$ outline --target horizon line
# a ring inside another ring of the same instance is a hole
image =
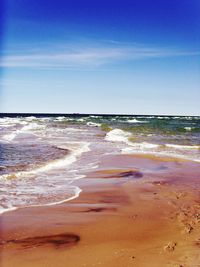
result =
[[[50,116],[54,117],[61,116],[99,116],[149,116],[172,117],[194,117],[200,117],[200,115],[184,115],[172,114],[174,115],[164,114],[128,114],[106,113],[53,113],[41,112],[43,113],[36,112],[38,113],[32,112],[0,112],[0,117],[7,116],[9,117],[20,116],[24,117],[29,116]]]

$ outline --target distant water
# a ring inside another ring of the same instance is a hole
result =
[[[108,154],[134,154],[138,153],[142,154],[147,153],[164,156],[170,156],[200,162],[200,117],[158,116],[88,116],[76,115],[52,117],[44,117],[40,116],[22,117],[17,116],[13,118],[5,117],[0,117],[0,185],[1,189],[0,200],[0,211],[2,212],[20,207],[43,205],[51,205],[72,199],[78,196],[81,190],[77,187],[73,185],[74,180],[83,178],[86,171],[97,168],[102,156]]]

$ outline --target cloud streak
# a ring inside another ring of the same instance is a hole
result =
[[[13,53],[9,55],[4,55],[0,63],[0,66],[6,68],[64,68],[77,67],[81,68],[88,67],[98,67],[103,65],[116,64],[122,62],[133,62],[137,60],[152,59],[170,57],[200,56],[200,52],[198,51],[195,52],[191,51],[182,51],[170,49],[160,48],[153,48],[135,45],[135,46],[120,46],[112,47],[114,46],[102,47],[82,47],[71,49],[70,47],[66,48],[58,49],[55,45],[55,49],[44,49],[42,48],[36,51],[32,50],[28,50],[20,54]]]

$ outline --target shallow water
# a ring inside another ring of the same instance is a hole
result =
[[[99,163],[104,155],[109,154],[117,154],[121,153],[128,154],[144,153],[188,159],[194,161],[200,162],[200,117],[134,116],[83,116],[73,115],[71,116],[49,117],[30,117],[0,118],[0,183],[1,189],[0,204],[2,212],[19,207],[41,205],[51,205],[65,201],[78,196],[81,189],[73,185],[73,181],[84,177],[84,173],[89,170],[97,168]]]

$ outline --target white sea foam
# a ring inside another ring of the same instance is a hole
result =
[[[59,116],[57,117],[56,118],[57,121],[62,121],[66,119],[64,116]]]
[[[14,140],[19,134],[26,133],[32,133],[32,135],[34,131],[41,130],[45,129],[46,126],[44,125],[40,125],[36,123],[28,123],[30,124],[25,123],[27,124],[20,129],[14,131],[10,133],[6,134],[3,136],[2,137],[3,140],[10,142]]]
[[[14,199],[4,207],[4,206],[0,209],[0,213],[6,212],[22,207],[49,206],[59,204],[64,202],[69,201],[79,196],[81,189],[76,186],[68,186],[75,180],[85,177],[84,175],[77,175],[75,170],[73,175],[69,173],[69,177],[64,174],[70,165],[75,162],[82,153],[90,151],[89,142],[68,142],[66,145],[58,146],[63,149],[72,148],[72,151],[66,156],[61,159],[52,161],[48,163],[41,167],[27,171],[23,171],[12,174],[5,174],[1,176],[2,182],[9,183],[9,177],[13,175],[18,179],[14,180],[18,183],[22,183],[22,192],[19,188],[19,198],[21,193],[23,196],[23,202],[18,201],[21,200],[17,197],[17,203]],[[63,197],[63,193],[59,198],[59,194],[57,192],[57,199],[63,199],[59,201],[51,201],[51,197],[44,201],[50,203],[35,203],[35,198],[33,198],[33,202],[28,198],[26,203],[26,197],[33,195],[37,196],[38,195],[48,194],[48,187],[53,191],[59,192],[60,188],[62,189],[63,186],[59,184],[59,173],[63,173],[64,182],[62,179],[61,180],[63,184],[63,181],[66,187],[67,193],[69,190],[69,197]],[[39,179],[39,181],[45,179],[41,177],[48,177],[48,186],[46,189],[41,186],[42,186],[39,182],[38,186],[33,185],[29,187],[28,185],[24,187],[24,182],[26,185],[26,178],[28,182],[31,177],[37,180]],[[56,178],[58,179],[54,180],[54,170],[59,170]],[[12,192],[8,193],[11,194],[9,198],[11,199]],[[52,182],[53,189],[50,187]],[[91,165],[90,168],[96,167]],[[47,191],[39,191],[42,189]],[[14,197],[18,196],[15,193]]]
[[[107,141],[118,142],[123,142],[127,143],[128,141],[128,139],[132,134],[128,132],[124,131],[120,129],[114,129],[112,130],[106,134],[105,140]]]
[[[87,121],[87,126],[89,126],[98,127],[102,125],[100,123],[88,122]]]
[[[46,126],[45,125],[41,125],[36,123],[29,123],[29,124],[25,126],[19,131],[24,132],[35,130],[45,129]]]
[[[74,199],[78,197],[79,197],[79,196],[82,191],[78,186],[72,186],[67,189],[70,189],[74,191],[74,195],[68,198],[64,199],[60,201],[47,203],[45,204],[40,204],[34,205],[36,204],[31,205],[31,204],[27,206],[27,205],[22,206],[18,207],[12,207],[6,208],[0,207],[0,214],[1,214],[15,210],[19,209],[20,208],[36,207],[51,206],[52,206],[64,203]]]
[[[12,125],[20,124],[24,125],[28,123],[28,122],[25,121],[20,118],[0,118],[0,124],[5,125],[9,125],[14,126]]]
[[[199,156],[195,154],[194,156],[192,152],[193,151],[197,150],[197,154],[200,147],[200,146],[196,145],[190,146],[185,145],[167,144],[164,145],[151,143],[147,142],[132,142],[128,139],[130,138],[132,134],[128,132],[126,132],[120,129],[115,129],[106,134],[105,141],[118,142],[120,142],[125,144],[126,146],[121,148],[121,153],[124,154],[131,154],[138,153],[145,154],[145,153],[164,156],[172,156],[176,158],[181,158],[198,162],[200,162]],[[182,152],[185,151],[185,154]]]
[[[156,118],[156,116],[140,116],[140,118],[151,119]]]
[[[166,144],[163,146],[164,145],[150,143],[146,142],[140,142],[136,143],[129,141],[129,137],[130,138],[132,134],[130,132],[126,132],[120,129],[115,129],[109,132],[108,132],[105,138],[105,140],[115,142],[123,142],[127,144],[132,147],[143,149],[149,149],[162,148],[165,146],[167,148],[181,149],[194,150],[199,150],[200,148],[200,146],[198,145],[186,145],[170,144]]]
[[[77,160],[77,156],[78,158],[82,153],[90,151],[89,147],[89,143],[85,142],[81,142],[83,143],[79,143],[79,149],[78,147],[68,155],[61,159],[52,161],[48,163],[41,167],[27,171],[23,171],[15,173],[15,177],[19,177],[21,178],[34,175],[40,173],[47,172],[52,170],[61,168],[69,166],[71,164]],[[0,177],[2,179],[6,179],[11,175],[9,174],[5,174],[1,176]],[[62,146],[61,148],[65,149],[67,148]]]
[[[136,150],[141,149],[139,150],[146,149],[151,149],[158,148],[159,146],[158,144],[154,144],[146,142],[140,142],[136,143],[129,141],[129,138],[133,135],[130,132],[124,131],[120,129],[114,129],[106,134],[105,140],[107,141],[116,142],[121,142],[125,143]]]
[[[73,118],[65,117],[65,119],[63,120],[68,121],[74,121],[76,119]]]
[[[78,133],[88,132],[88,129],[84,129],[74,128],[69,127],[65,128],[56,128],[48,129],[46,133],[44,134],[52,136],[55,134],[64,133],[62,134]],[[66,138],[66,136],[62,136],[65,138]]]
[[[127,147],[123,149],[122,150],[122,154],[147,154],[164,157],[171,157],[179,159],[183,159],[191,161],[198,162],[200,163],[200,159],[198,157],[190,156],[192,155],[187,155],[179,154],[174,151],[164,151],[150,150],[148,151],[136,150],[132,147]]]
[[[185,127],[183,128],[187,131],[191,131],[192,129],[192,127]]]
[[[6,124],[0,123],[0,127],[6,128],[13,127],[15,125],[13,124]]]
[[[88,117],[93,118],[101,118],[103,116],[99,116],[91,115]]]
[[[154,118],[161,119],[170,119],[170,117],[166,116],[158,116]]]
[[[2,139],[9,142],[13,140],[16,136],[18,132],[19,131],[15,131],[15,132],[10,133],[3,136]]]
[[[152,149],[159,148],[160,145],[146,142],[135,143],[129,142],[129,146],[130,145],[133,147],[140,149]]]
[[[61,121],[59,122],[66,121],[73,121],[74,119],[75,118],[71,118],[63,116],[59,116],[54,119],[56,121]]]
[[[37,119],[35,116],[27,116],[29,117],[25,117],[25,118],[27,121],[31,121]]]
[[[194,118],[190,116],[186,116],[186,117],[183,118],[187,120],[192,120]]]
[[[0,207],[0,214],[1,214],[12,211],[18,209],[17,207],[13,207],[7,208]]]
[[[85,122],[85,119],[87,118],[78,118],[80,119],[76,119],[76,121],[81,122]]]
[[[90,151],[89,147],[89,143],[85,142],[79,143],[80,145],[80,147],[75,149],[73,152],[62,159],[52,161],[52,162],[45,165],[44,166],[37,169],[33,171],[34,173],[45,172],[49,171],[49,170],[61,168],[67,166],[71,164],[77,160],[77,156],[78,158],[82,153]],[[63,148],[63,146],[62,146],[59,148]]]
[[[127,122],[132,123],[147,123],[149,121],[142,121],[135,119],[131,119],[127,120]]]
[[[63,129],[67,132],[86,132],[89,130],[85,129],[73,128],[65,128],[67,129]]]
[[[200,149],[200,146],[194,145],[184,145],[170,144],[165,144],[166,147],[171,148],[183,150],[196,150]]]

